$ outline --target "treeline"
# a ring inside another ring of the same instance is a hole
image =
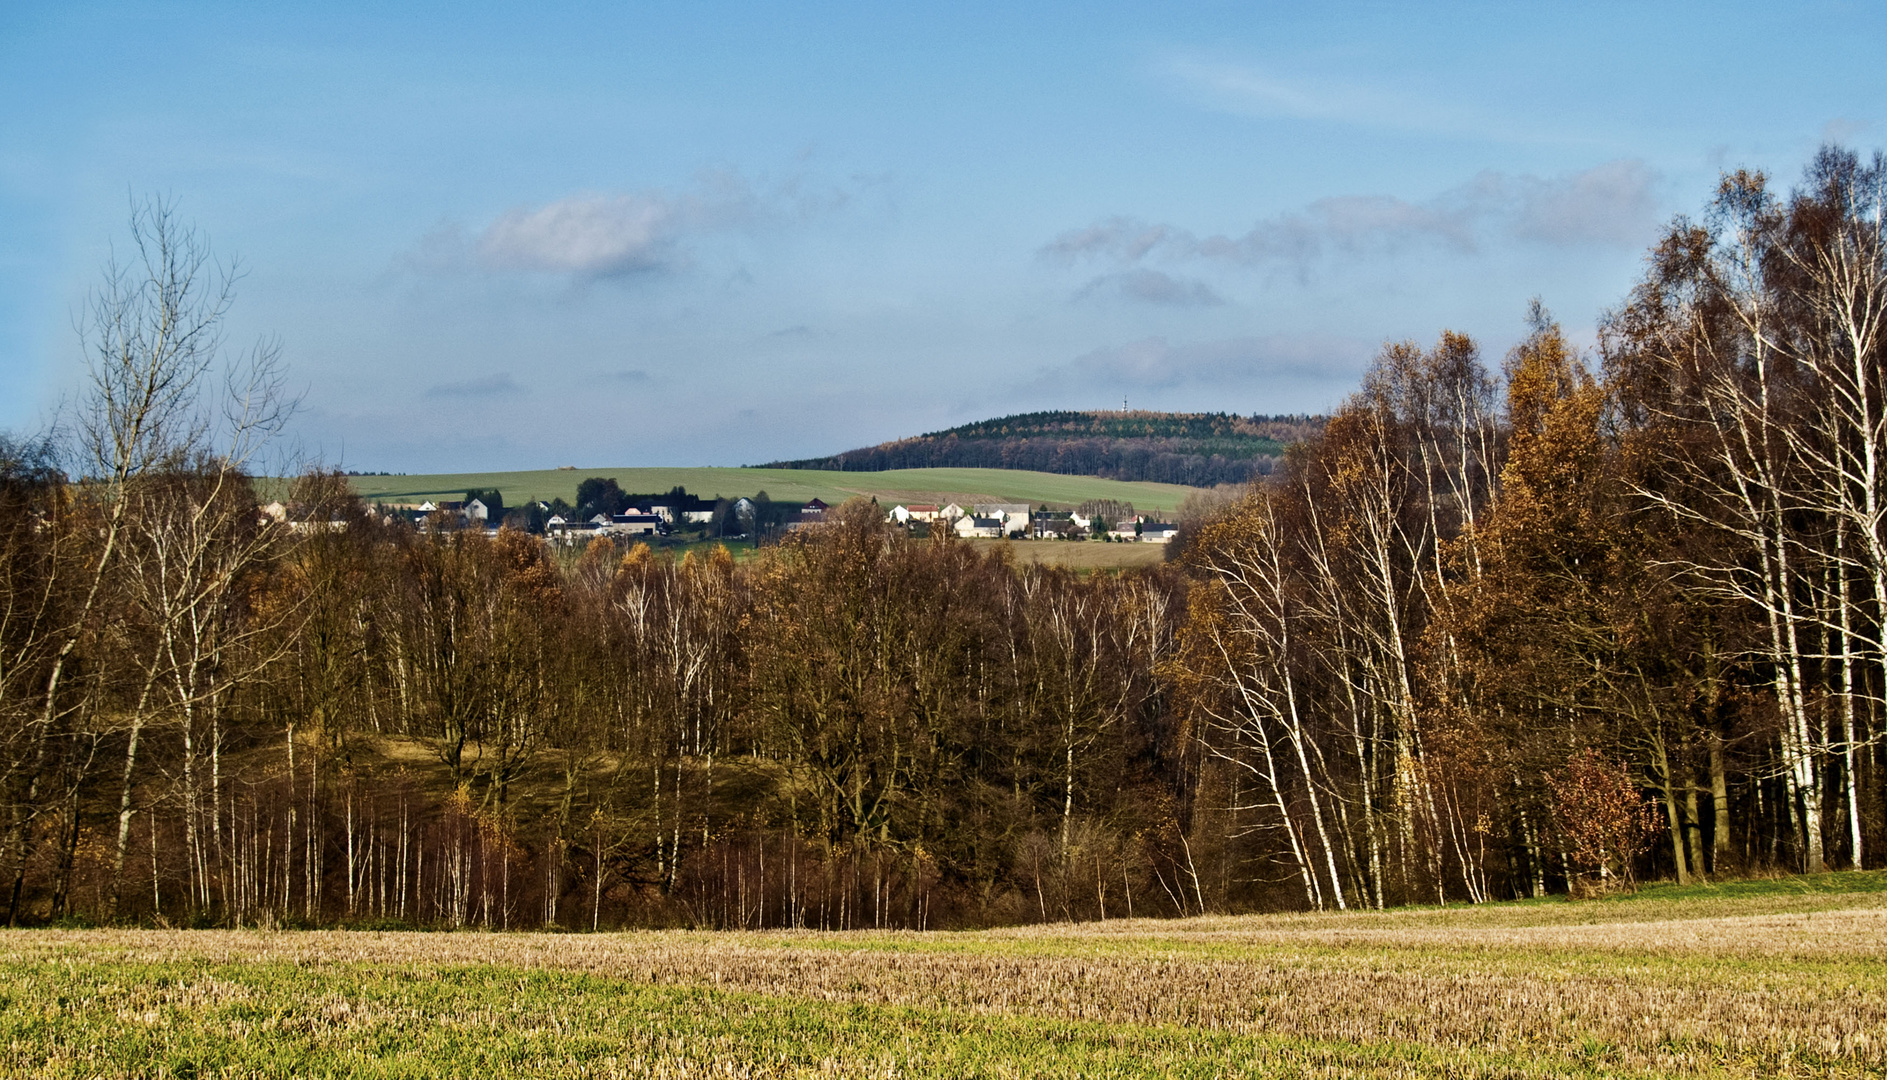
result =
[[[241,454],[277,411],[199,409],[185,393],[212,365],[133,327],[214,326],[165,300],[202,291],[140,287],[105,296],[92,323],[94,394],[67,442],[8,443],[0,457],[1,867],[11,922],[83,918],[225,924],[934,927],[1262,909],[1465,902],[1614,887],[1630,880],[1881,865],[1887,818],[1881,707],[1887,688],[1887,429],[1880,321],[1887,308],[1881,165],[1830,149],[1786,197],[1752,174],[1729,175],[1702,221],[1676,221],[1587,358],[1536,305],[1527,338],[1492,371],[1466,336],[1387,346],[1346,405],[1240,500],[1190,527],[1165,567],[1113,576],[1020,566],[945,535],[912,541],[870,504],[853,504],[738,563],[727,553],[674,559],[604,541],[563,554],[516,530],[422,531],[366,513],[338,475],[314,471],[297,481],[290,524],[262,521]],[[237,417],[212,445],[204,414]]]
[[[1269,473],[1287,446],[1315,435],[1322,418],[1161,413],[1153,412],[1060,411],[1024,414],[981,422],[821,458],[769,463],[766,467],[862,471],[938,467],[1008,468],[1206,487],[1229,483],[1245,483]]]
[[[232,512],[198,558],[165,541],[218,495],[207,478],[169,473],[128,483],[121,544],[89,613],[82,608],[110,509],[90,489],[16,475],[8,489],[71,540],[39,585],[65,618],[17,646],[8,701],[11,918],[153,918],[192,923],[374,921],[454,925],[938,926],[1197,909],[1187,863],[1174,861],[1186,782],[1157,681],[1185,585],[1176,572],[1090,577],[1014,566],[955,540],[909,541],[866,502],[738,567],[727,553],[675,560],[601,539],[563,562],[540,539],[505,529],[422,532],[364,511],[332,474],[303,478],[294,497],[323,527],[298,532]],[[47,536],[27,529],[7,554],[30,561]],[[39,698],[63,658],[69,667],[47,710]]]
[[[1493,379],[1467,338],[1445,333],[1433,348],[1391,345],[1316,443],[1191,542],[1197,576],[1173,677],[1208,757],[1197,798],[1243,828],[1268,830],[1310,904],[1540,895],[1576,878],[1581,861],[1609,878],[1879,865],[1884,822],[1881,712],[1887,619],[1887,403],[1881,335],[1887,312],[1886,166],[1825,149],[1793,195],[1779,197],[1760,174],[1728,175],[1702,221],[1678,220],[1651,254],[1647,276],[1604,322],[1595,372],[1536,305],[1530,334]]]

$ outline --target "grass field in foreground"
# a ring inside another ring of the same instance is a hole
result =
[[[590,935],[336,932],[0,931],[0,1073],[54,1076],[1217,1076],[1510,1077],[1879,1075],[1887,1065],[1887,906],[1879,873],[1823,876],[1806,888],[1665,889],[1617,902],[1552,901],[1340,914],[1133,920],[962,933],[643,933]]]
[[[593,476],[614,477],[626,492],[661,493],[680,485],[695,495],[738,497],[765,491],[775,500],[802,502],[817,498],[835,505],[854,496],[876,497],[888,507],[898,502],[1019,502],[1072,506],[1099,498],[1130,502],[1142,512],[1170,513],[1193,488],[1178,485],[1123,481],[1020,470],[941,468],[862,472],[778,469],[585,467],[568,470],[351,477],[355,491],[369,499],[402,502],[462,498],[466,490],[498,488],[509,505],[558,497],[573,501],[579,481]]]

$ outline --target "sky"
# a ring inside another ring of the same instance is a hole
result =
[[[74,321],[112,252],[125,250],[132,202],[159,196],[244,273],[227,320],[231,347],[277,340],[301,402],[289,436],[301,456],[360,471],[475,471],[596,465],[733,465],[818,455],[1003,414],[1049,408],[1140,408],[1251,413],[1320,412],[1340,404],[1383,343],[1466,331],[1497,365],[1537,295],[1581,343],[1640,274],[1645,250],[1674,215],[1701,211],[1723,169],[1750,166],[1790,184],[1824,141],[1870,153],[1887,141],[1887,4],[1793,4],[811,3],[94,3],[0,3],[0,430],[42,429],[80,392],[86,368]]]

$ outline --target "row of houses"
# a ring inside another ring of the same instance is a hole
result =
[[[629,506],[621,513],[598,513],[582,519],[573,513],[553,513],[551,504],[539,500],[510,510],[528,509],[538,514],[546,533],[563,539],[580,535],[665,535],[678,525],[702,524],[712,519],[715,503],[691,498],[686,504],[674,505],[646,500]],[[499,525],[494,509],[477,498],[469,500],[429,500],[415,504],[380,504],[382,516],[405,519],[422,528],[429,528],[437,515],[456,520],[459,527],[493,529]],[[279,501],[261,508],[264,515],[276,521],[287,521],[290,511]],[[743,499],[736,503],[752,506],[751,500]]]
[[[491,511],[482,501],[474,499],[468,502],[426,502],[419,504],[380,504],[377,508],[383,518],[404,518],[423,525],[434,513],[443,512],[450,516],[456,514],[463,524],[487,524]],[[260,518],[264,521],[304,529],[312,527],[305,508],[291,505],[281,500],[275,500],[259,507]]]
[[[948,528],[964,538],[1037,537],[1086,537],[1094,532],[1095,520],[1076,511],[1033,510],[1026,504],[995,503],[966,506],[954,503],[943,506],[913,503],[896,505],[889,513],[890,520],[906,526],[916,522]],[[1109,526],[1106,535],[1117,541],[1166,543],[1176,535],[1177,525],[1142,517]]]
[[[436,514],[442,514],[449,518],[456,517],[464,526],[494,527],[499,523],[492,520],[493,509],[480,499],[461,501],[437,501],[429,500],[416,504],[383,503],[378,506],[383,516],[403,518],[423,527]],[[263,512],[268,513],[271,508],[265,507]]]
[[[1076,511],[1035,510],[1022,503],[949,504],[943,505],[915,503],[894,505],[887,517],[903,527],[917,523],[949,529],[964,538],[1036,537],[1086,537],[1094,533],[1095,520]],[[578,543],[595,536],[632,537],[666,536],[678,525],[705,523],[713,517],[713,504],[686,506],[647,503],[628,507],[622,514],[597,513],[587,518],[554,513],[544,520],[544,532],[553,542]],[[415,505],[382,505],[381,512],[390,517],[402,517],[425,529],[437,516],[456,517],[463,527],[493,529],[492,509],[480,499],[462,501],[428,501]],[[1105,535],[1116,541],[1166,543],[1176,534],[1177,526],[1142,516],[1110,526]],[[829,506],[816,498],[806,503],[796,519],[785,524],[788,530],[824,522]],[[309,526],[285,504],[277,500],[260,508],[265,519],[303,529]],[[755,520],[757,505],[744,496],[730,505],[732,519],[743,522]],[[548,503],[536,502],[533,509],[547,514],[551,509]]]
[[[545,533],[555,540],[569,543],[595,536],[666,536],[676,525],[706,523],[713,518],[714,504],[708,503],[706,507],[647,504],[632,506],[625,513],[613,514],[598,513],[586,519],[553,515],[545,521]],[[738,520],[750,520],[756,511],[756,504],[750,498],[742,497],[731,504],[732,515]]]

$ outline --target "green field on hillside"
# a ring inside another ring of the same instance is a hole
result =
[[[1803,884],[1661,889],[1614,901],[1543,900],[1375,911],[1125,920],[961,932],[677,931],[597,934],[0,929],[0,1074],[53,1077],[446,1076],[1451,1077],[1879,1077],[1887,1061],[1887,911],[1879,872],[1819,875]]]
[[[699,496],[749,497],[763,490],[774,500],[801,502],[816,498],[835,505],[854,496],[875,497],[887,505],[899,502],[1022,502],[1070,507],[1092,499],[1113,499],[1131,503],[1142,512],[1170,513],[1195,489],[1179,485],[1123,481],[1022,470],[945,468],[858,472],[783,469],[586,467],[568,470],[351,477],[354,489],[366,499],[401,502],[462,498],[466,490],[498,488],[510,506],[533,499],[574,498],[577,486],[585,477],[614,477],[623,490],[633,493],[663,493],[678,485]]]

